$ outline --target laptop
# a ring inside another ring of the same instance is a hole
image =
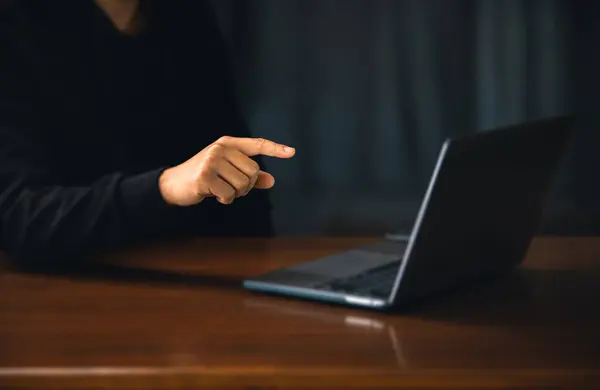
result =
[[[573,117],[563,116],[499,128],[448,139],[443,143],[427,189],[408,240],[385,240],[362,246],[293,266],[279,269],[243,281],[245,289],[258,292],[373,309],[387,309],[439,294],[452,288],[468,286],[485,278],[498,276],[518,266],[523,260],[541,221],[545,199],[564,155],[573,130]]]

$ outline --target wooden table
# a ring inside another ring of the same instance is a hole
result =
[[[307,238],[302,239],[250,240],[214,240],[158,246],[112,256],[99,265],[74,274],[20,274],[5,268],[0,273],[0,388],[80,389],[113,388],[157,389],[242,388],[248,389],[297,388],[342,389],[357,388],[442,389],[600,388],[600,238],[539,238],[534,243],[524,267],[511,276],[488,285],[449,295],[400,313],[386,314],[258,295],[242,290],[240,281],[246,277],[374,240]]]

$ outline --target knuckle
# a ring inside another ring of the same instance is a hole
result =
[[[211,167],[213,167],[219,159],[219,157],[211,154],[207,156],[202,166],[203,169],[211,169]]]
[[[235,195],[242,187],[242,182],[240,181],[236,181],[235,183],[231,184],[231,187]]]
[[[232,187],[227,187],[229,188],[222,188],[218,193],[219,198],[222,199],[223,203],[230,204],[234,201],[236,192],[235,191]]]
[[[229,188],[226,192],[226,198],[232,200],[234,199],[236,195],[236,191],[233,187],[229,187]]]
[[[206,179],[212,176],[212,171],[209,169],[202,169],[199,174],[198,177],[201,179]]]
[[[213,172],[210,170],[201,170],[197,176],[196,183],[198,185],[207,185],[211,183],[214,176]]]
[[[233,137],[227,136],[221,136],[216,142],[216,144],[220,144],[230,142],[232,138]]]
[[[207,153],[209,157],[221,157],[225,151],[225,147],[220,144],[216,143],[209,146]]]
[[[207,160],[204,164],[201,165],[197,175],[200,179],[206,179],[213,176],[214,170],[214,169],[211,164],[211,161]]]
[[[245,177],[238,182],[240,183],[237,183],[236,188],[238,192],[242,192],[246,190],[250,183],[250,178],[246,177]]]
[[[258,163],[256,161],[252,160],[251,159],[250,168],[251,176],[257,176],[260,171],[260,167]]]
[[[255,141],[258,148],[264,148],[267,143],[267,140],[263,138],[256,138]]]

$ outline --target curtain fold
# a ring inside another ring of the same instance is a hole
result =
[[[290,161],[266,161],[278,181],[273,192],[279,234],[377,234],[394,228],[409,229],[427,184],[440,147],[446,137],[490,129],[497,126],[572,112],[570,36],[571,26],[564,0],[213,0],[231,46],[244,114],[255,135],[297,146],[297,157]],[[554,209],[565,192],[563,177],[554,190]]]

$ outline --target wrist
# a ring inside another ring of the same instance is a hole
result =
[[[160,194],[165,203],[169,205],[176,205],[174,200],[173,191],[172,168],[168,168],[163,171],[160,175],[158,181],[158,185]]]

